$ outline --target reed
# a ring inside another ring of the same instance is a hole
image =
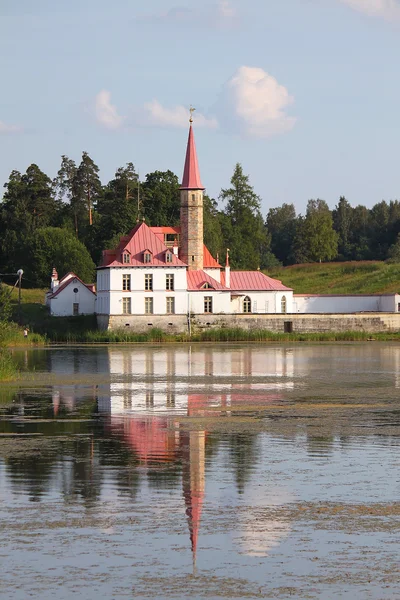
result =
[[[4,348],[0,348],[0,382],[10,381],[14,379],[18,376],[18,370],[13,358],[11,352]]]
[[[246,330],[238,328],[231,328],[209,329],[195,333],[190,336],[186,334],[176,334],[166,333],[157,328],[152,328],[146,333],[136,333],[123,329],[111,331],[87,330],[59,333],[54,337],[49,337],[49,341],[62,343],[73,344],[85,343],[89,344],[148,343],[210,342],[221,343],[252,342],[275,342],[282,343],[303,342],[364,341],[373,340],[388,341],[395,340],[400,341],[400,332],[371,334],[364,332],[354,331],[307,333],[278,333],[263,329],[251,330]]]

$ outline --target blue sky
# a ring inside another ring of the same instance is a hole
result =
[[[182,177],[190,103],[196,107],[195,132],[202,180],[209,194],[217,198],[221,187],[227,187],[236,162],[240,162],[262,200],[263,213],[285,202],[293,202],[300,213],[304,211],[308,198],[323,197],[333,209],[340,195],[345,195],[353,205],[374,203],[399,197],[400,74],[400,0],[113,0],[0,0],[0,183],[6,182],[12,169],[24,171],[33,161],[52,178],[56,175],[62,153],[79,162],[82,151],[86,149],[99,166],[103,183],[110,179],[117,168],[132,160],[142,178],[150,171],[171,169]]]

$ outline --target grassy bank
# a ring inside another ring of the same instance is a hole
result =
[[[0,347],[13,346],[31,344],[39,344],[45,342],[45,337],[39,334],[34,332],[30,332],[27,339],[24,338],[23,332],[23,328],[19,326],[13,322],[8,322],[0,321]]]
[[[360,261],[358,262],[328,263],[317,263],[277,268],[272,269],[267,273],[272,277],[280,280],[287,286],[293,288],[295,293],[334,294],[353,294],[390,293],[400,291],[400,264],[375,261]]]
[[[18,374],[18,370],[16,364],[13,359],[10,351],[5,348],[0,348],[0,382],[10,381],[16,378]]]
[[[249,331],[236,328],[210,329],[192,335],[182,334],[171,334],[165,333],[160,329],[154,328],[145,333],[135,333],[124,330],[109,331],[83,330],[76,332],[69,331],[52,339],[53,342],[74,344],[85,343],[91,344],[102,343],[162,343],[197,342],[317,342],[344,341],[366,341],[370,340],[389,341],[400,341],[400,333],[388,333],[372,334],[355,331],[324,333],[277,333],[262,329]]]

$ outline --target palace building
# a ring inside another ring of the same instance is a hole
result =
[[[228,251],[225,267],[221,266],[203,243],[203,193],[205,189],[201,180],[191,118],[181,188],[180,227],[150,227],[144,222],[137,223],[128,236],[122,237],[117,248],[103,251],[102,263],[97,270],[97,292],[96,311],[100,328],[114,328],[128,326],[138,326],[141,322],[159,326],[162,322],[159,317],[173,325],[176,314],[182,317],[209,314],[258,313],[292,313],[293,299],[293,290],[259,271],[231,271]]]

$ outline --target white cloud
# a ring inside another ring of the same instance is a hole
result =
[[[391,21],[400,20],[400,4],[399,0],[339,0],[339,1],[360,12],[370,16],[381,17]]]
[[[125,117],[119,115],[115,106],[111,104],[111,93],[107,90],[101,90],[97,95],[95,99],[95,116],[98,123],[104,127],[111,130],[116,130],[122,127]]]
[[[237,23],[237,11],[232,5],[230,0],[217,0],[209,7],[205,7],[194,9],[183,6],[175,6],[164,12],[156,14],[139,17],[139,20],[150,23],[171,24],[183,24],[187,26],[214,28],[230,26]]]
[[[5,122],[1,121],[0,122],[0,135],[5,134],[11,134],[18,133],[22,132],[22,128],[19,126],[6,124]]]
[[[217,10],[220,17],[228,19],[231,19],[236,17],[236,8],[235,10],[229,1],[230,0],[220,0],[217,4]]]
[[[167,108],[161,105],[156,99],[144,105],[144,124],[151,126],[163,126],[185,128],[188,126],[189,112],[188,108],[182,105],[178,105],[172,108]],[[197,111],[194,116],[196,127],[213,128],[219,127],[216,118],[208,118]]]
[[[216,105],[217,116],[227,129],[238,128],[241,133],[250,137],[267,137],[288,131],[295,125],[296,118],[287,115],[285,111],[294,101],[285,87],[279,84],[275,78],[260,68],[245,66],[241,66],[231,79],[225,84],[220,98]]]

